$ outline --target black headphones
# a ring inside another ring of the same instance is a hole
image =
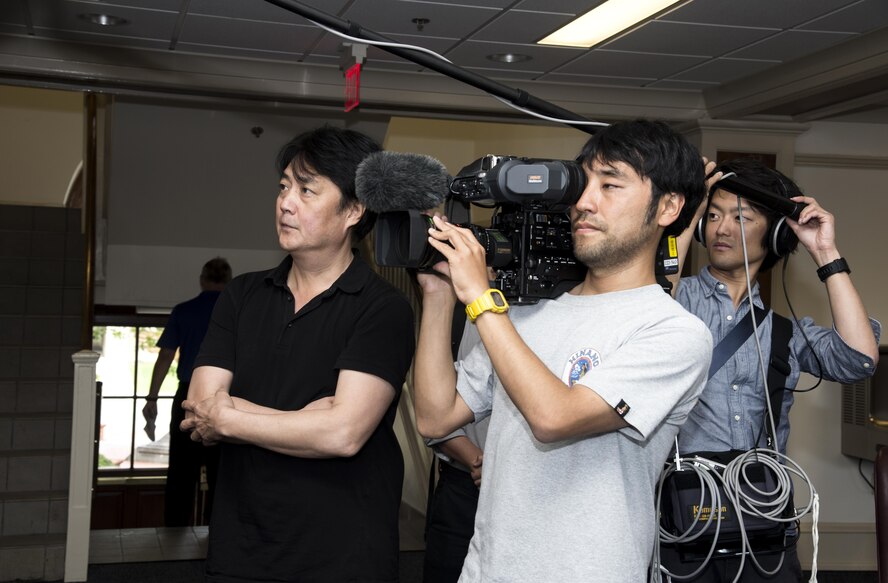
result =
[[[765,244],[769,253],[776,256],[774,262],[778,259],[786,256],[796,249],[798,240],[795,234],[786,222],[786,218],[783,214],[771,220],[766,237]],[[706,220],[708,213],[709,203],[707,203],[707,212],[699,220],[694,230],[694,238],[706,248],[705,230]],[[782,196],[787,199],[795,195],[790,195],[781,173],[772,172],[780,188]],[[718,181],[710,188],[709,201],[714,193],[718,188]],[[736,175],[732,170],[726,169],[723,179]]]

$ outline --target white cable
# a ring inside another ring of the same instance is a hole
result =
[[[492,96],[512,108],[527,114],[544,120],[567,124],[582,125],[609,126],[610,124],[603,122],[584,120],[566,120],[552,117],[537,113],[512,103],[506,99],[496,96]]]
[[[741,454],[726,465],[698,456],[683,458],[679,456],[668,464],[659,481],[656,502],[659,516],[661,509],[663,486],[667,476],[676,471],[694,471],[700,481],[701,499],[691,527],[676,536],[659,526],[659,542],[670,544],[691,542],[700,538],[709,530],[718,511],[724,506],[716,480],[721,483],[727,501],[734,510],[740,535],[739,549],[740,563],[733,583],[741,580],[747,554],[757,570],[766,575],[776,574],[782,567],[785,553],[781,554],[781,559],[772,570],[765,569],[760,563],[747,534],[746,516],[754,516],[777,523],[791,523],[813,510],[815,555],[812,571],[812,581],[816,581],[817,522],[819,518],[819,498],[808,476],[796,462],[775,450],[758,448]],[[659,545],[655,545],[649,581],[659,583],[661,574],[669,580],[684,581],[694,577],[707,567],[718,545],[721,519],[716,519],[713,540],[706,557],[693,573],[679,574],[670,572],[660,561]],[[792,516],[782,517],[784,510],[792,501],[793,488],[791,475],[796,475],[809,490],[810,499],[803,508],[793,508]],[[769,470],[775,481],[773,490],[762,489],[749,478],[748,470],[752,464],[760,464]],[[708,518],[702,522],[702,509],[707,499],[712,501]]]
[[[812,533],[813,551],[811,571],[811,576],[808,583],[817,583],[817,559],[819,547],[819,531],[818,527],[819,517],[819,495],[815,492],[813,496],[812,525]]]
[[[747,296],[753,327],[753,336],[755,341],[764,390],[765,405],[771,430],[772,442],[768,446],[778,449],[776,427],[774,419],[774,413],[771,406],[770,392],[768,384],[766,368],[760,341],[755,313],[755,306],[753,302],[751,281],[748,258],[748,251],[745,234],[745,225],[742,210],[742,198],[737,196],[738,215],[740,223],[741,243],[744,261],[745,275],[747,290]],[[754,447],[759,446],[757,438]]]
[[[716,514],[715,509],[721,509],[721,495],[714,478],[710,473],[698,467],[696,463],[687,463],[684,470],[675,470],[681,467],[681,461],[692,462],[702,458],[694,458],[689,460],[679,460],[667,466],[658,483],[656,506],[658,510],[661,508],[662,490],[666,477],[674,471],[694,471],[700,482],[700,498],[694,518],[690,527],[679,535],[673,535],[658,524],[659,534],[659,542],[674,543],[691,542],[703,536],[709,528]],[[722,521],[716,520],[713,542],[709,549],[707,556],[698,569],[688,574],[671,573],[661,565],[659,551],[660,545],[655,541],[651,573],[651,583],[658,583],[660,573],[665,574],[670,581],[674,579],[681,581],[692,579],[705,569],[715,551]],[[704,525],[700,527],[697,523],[702,519],[703,510],[707,492],[711,501],[710,511]],[[691,533],[696,527],[700,529],[695,533]]]
[[[371,40],[353,36],[340,32],[314,20],[307,19],[320,28],[343,39],[358,43],[367,44],[372,46],[401,48],[425,53],[450,64],[453,64],[449,59],[434,51],[421,46],[392,42]],[[533,111],[517,105],[499,96],[491,95],[508,106],[529,115],[548,121],[570,125],[583,125],[606,126],[611,125],[605,122],[585,120],[577,120],[563,119],[552,117],[537,113]]]
[[[819,511],[819,496],[814,489],[812,484],[802,468],[792,460],[784,455],[776,452],[778,447],[775,417],[775,413],[772,408],[766,370],[755,317],[748,260],[748,253],[745,236],[745,226],[742,211],[742,199],[738,195],[738,214],[740,222],[741,234],[748,297],[753,325],[753,335],[755,339],[760,368],[765,391],[765,402],[768,417],[767,421],[771,426],[772,445],[776,453],[795,467],[789,470],[803,478],[803,482],[808,486],[811,496],[808,504],[800,514],[796,509],[796,517],[782,520],[783,522],[796,520],[797,516],[802,516],[813,508],[813,516],[812,537],[814,541],[811,576],[810,581],[816,583],[816,565],[819,537],[818,529]],[[766,574],[771,574],[763,570],[752,552],[751,555],[752,560],[760,570]],[[782,402],[781,409],[776,413],[778,420],[782,414]],[[782,564],[783,556],[781,562],[773,573],[776,574]],[[790,495],[792,485],[790,480],[789,489]],[[781,520],[774,517],[769,518],[773,520]],[[730,172],[727,176],[736,174]],[[770,253],[770,248],[765,250]]]

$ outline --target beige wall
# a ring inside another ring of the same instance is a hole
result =
[[[50,90],[0,86],[0,179],[0,203],[46,206],[63,206],[65,196],[75,170],[82,159],[83,139],[83,98],[81,93]]]
[[[813,197],[836,216],[836,243],[852,268],[852,277],[870,315],[883,323],[888,322],[888,297],[885,292],[887,282],[885,252],[888,248],[888,234],[883,225],[888,209],[888,143],[884,138],[885,126],[824,122],[815,124],[797,140],[795,178],[805,193]],[[789,446],[790,455],[809,473],[821,497],[821,565],[830,564],[837,569],[876,569],[873,492],[858,473],[858,460],[841,454],[841,385],[825,381],[815,391],[797,396],[791,416],[792,430]],[[786,280],[795,312],[813,317],[818,324],[830,326],[831,320],[825,288],[816,278],[814,262],[801,250],[790,263]],[[803,374],[799,387],[810,387],[815,381],[813,376]],[[872,477],[872,463],[863,461],[861,471]]]
[[[512,124],[407,118],[392,118],[384,145],[387,150],[421,153],[437,158],[445,165],[450,173],[454,174],[474,160],[488,154],[497,154],[529,157],[573,159],[588,138],[589,134],[570,128],[520,124]]]

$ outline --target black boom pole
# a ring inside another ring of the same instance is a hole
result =
[[[467,84],[516,105],[546,116],[563,120],[565,124],[587,133],[595,134],[596,126],[571,122],[588,122],[585,118],[532,95],[522,90],[508,87],[492,80],[422,52],[400,47],[380,46],[379,48],[393,54]],[[270,3],[308,19],[350,36],[371,41],[397,42],[382,35],[363,28],[359,25],[306,5],[295,0],[265,0]]]

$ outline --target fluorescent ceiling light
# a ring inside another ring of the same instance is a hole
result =
[[[538,44],[589,48],[596,45],[644,21],[652,16],[687,0],[608,0],[538,42]]]

